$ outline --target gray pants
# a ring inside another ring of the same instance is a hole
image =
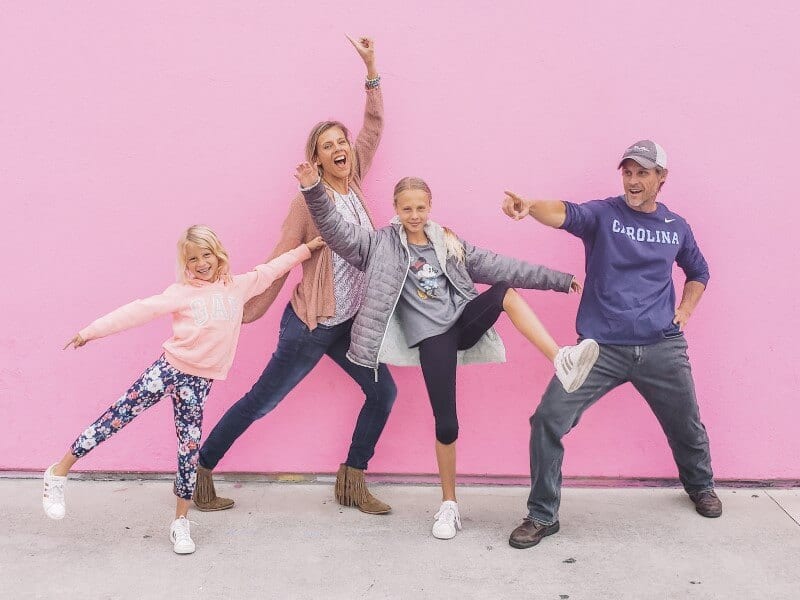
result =
[[[529,517],[540,524],[551,524],[558,520],[562,479],[563,446],[561,440],[578,422],[583,412],[608,392],[626,382],[631,382],[648,403],[665,433],[678,469],[680,479],[687,493],[714,488],[708,437],[700,418],[685,338],[681,335],[652,344],[640,346],[622,346],[601,344],[599,357],[586,381],[579,390],[568,395],[554,376],[545,392],[541,402],[531,419],[530,459],[531,463],[531,491],[528,502]]]

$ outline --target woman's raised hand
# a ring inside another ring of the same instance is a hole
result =
[[[80,334],[76,334],[65,346],[63,349],[66,349],[72,345],[76,349],[86,344],[87,342]]]
[[[321,236],[318,236],[306,243],[306,245],[311,253],[325,246],[325,242],[323,240]]]
[[[319,172],[307,162],[304,162],[297,165],[294,175],[295,177],[303,188],[308,188],[314,186],[319,180]]]
[[[351,43],[353,45],[364,62],[368,70],[367,77],[371,79],[375,78],[377,76],[377,72],[375,68],[375,46],[374,42],[371,38],[361,37],[356,40],[348,36],[346,36]]]

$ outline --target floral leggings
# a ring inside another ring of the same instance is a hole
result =
[[[178,439],[178,468],[174,488],[175,495],[183,499],[191,500],[196,480],[196,469],[200,444],[204,401],[211,388],[213,380],[184,373],[170,365],[163,355],[154,362],[118,401],[111,406],[75,440],[70,451],[79,458],[124,427],[145,410],[167,396],[173,400],[175,428]]]

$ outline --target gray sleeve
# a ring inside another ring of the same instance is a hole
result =
[[[568,292],[573,279],[573,275],[513,258],[497,254],[488,250],[476,247],[462,240],[465,250],[466,269],[475,283],[493,284],[500,282],[506,282],[513,287]]]
[[[341,216],[327,194],[324,186],[321,181],[313,187],[302,192],[310,213],[323,239],[334,252],[354,267],[362,271],[366,269],[374,243],[375,233],[347,221]]]

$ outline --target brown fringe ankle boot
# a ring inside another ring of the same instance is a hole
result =
[[[234,504],[234,500],[217,496],[215,489],[211,470],[203,467],[198,464],[197,469],[196,482],[193,496],[193,500],[198,510],[205,512],[223,510],[231,508]]]
[[[368,514],[385,514],[391,512],[391,507],[373,496],[366,487],[363,470],[350,467],[345,464],[341,464],[338,471],[335,486],[335,496],[338,503],[345,506],[356,506],[361,511]]]

